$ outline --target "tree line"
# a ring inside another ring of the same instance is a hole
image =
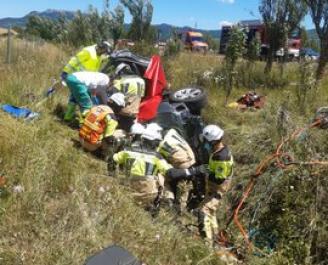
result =
[[[136,41],[145,40],[152,40],[156,38],[156,31],[151,25],[153,11],[153,7],[150,0],[120,0],[119,4],[111,12],[108,3],[101,14],[96,8],[90,6],[86,12],[77,11],[73,19],[69,20],[63,16],[55,20],[38,16],[32,16],[28,19],[24,33],[28,35],[37,36],[45,40],[50,41],[63,43],[71,46],[78,47],[84,45],[88,45],[102,40],[113,39],[114,42],[121,38],[128,38]],[[132,17],[131,25],[127,27],[124,22],[125,17],[124,12],[124,8],[128,9]]]

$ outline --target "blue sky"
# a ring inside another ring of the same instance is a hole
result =
[[[236,22],[240,20],[261,18],[258,12],[259,0],[152,0],[154,7],[153,24],[167,23],[178,26],[196,26],[201,29],[216,29],[220,28],[222,23],[229,22]],[[103,5],[103,0],[8,0],[1,0],[0,18],[7,17],[21,17],[31,11],[43,11],[49,8],[54,9],[77,10],[86,10],[89,5],[93,5],[102,11]],[[306,18],[304,25],[308,28],[313,28],[311,22],[311,18]],[[119,0],[110,0],[112,8],[116,6]],[[126,18],[126,22],[129,22],[130,18],[127,11]]]

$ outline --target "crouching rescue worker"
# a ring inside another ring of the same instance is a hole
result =
[[[173,169],[169,171],[168,176],[169,178],[178,180],[185,179],[191,179],[196,176],[205,178],[205,196],[204,200],[201,204],[199,215],[199,226],[201,235],[210,243],[213,244],[216,236],[218,232],[217,211],[221,200],[226,191],[230,189],[231,180],[233,173],[233,158],[227,146],[223,144],[222,140],[224,132],[221,128],[215,125],[208,125],[203,130],[202,134],[204,147],[210,152],[210,155],[208,165],[201,165],[197,167],[192,167],[188,169]]]
[[[145,81],[141,77],[137,75],[133,72],[128,64],[122,63],[117,66],[115,72],[115,76],[112,87],[113,93],[119,92],[124,94],[126,98],[126,105],[119,114],[120,118],[120,124],[122,129],[126,131],[130,131],[130,129],[133,124],[136,117],[139,112],[139,108],[141,100],[145,95]]]
[[[112,159],[109,160],[109,164],[108,166],[110,175],[117,171],[117,166],[123,169],[128,185],[136,192],[133,194],[137,199],[138,202],[143,204],[147,207],[152,206],[158,207],[161,200],[166,195],[164,185],[165,187],[165,176],[168,170],[172,167],[156,150],[160,141],[163,139],[159,132],[136,125],[131,128],[136,131],[131,131],[131,134],[135,134],[134,142],[132,143],[131,147],[126,148],[122,151],[115,154]]]
[[[113,135],[118,125],[116,114],[125,106],[124,95],[120,93],[116,93],[111,96],[108,102],[108,105],[102,105],[96,106],[91,108],[89,112],[87,113],[83,123],[79,131],[79,136],[82,147],[91,152],[95,151],[100,148],[101,148],[103,152],[107,152],[111,138]]]
[[[68,74],[66,77],[66,83],[69,89],[71,94],[69,100],[69,102],[64,118],[65,121],[70,121],[74,118],[76,105],[79,105],[80,111],[83,118],[85,115],[93,105],[106,104],[108,100],[107,92],[109,87],[109,77],[105,74],[97,72],[77,72],[72,74]]]
[[[179,169],[187,169],[194,165],[196,162],[194,153],[189,145],[183,137],[174,129],[170,129],[165,135],[159,146],[157,150],[174,168]],[[177,182],[171,179],[172,190],[174,191],[176,203],[177,203],[180,211],[187,209],[187,205],[190,192],[192,188],[192,183],[187,180],[182,180]]]

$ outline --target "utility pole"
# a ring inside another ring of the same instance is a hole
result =
[[[7,38],[7,50],[6,59],[6,63],[9,64],[11,63],[11,47],[12,49],[11,44],[11,24],[8,29]]]

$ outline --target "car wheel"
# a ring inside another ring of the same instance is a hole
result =
[[[186,87],[188,88],[183,88],[174,92],[173,91],[170,95],[170,101],[175,102],[182,102],[186,104],[192,114],[196,115],[200,115],[201,111],[205,106],[207,103],[207,96],[205,92],[202,88],[198,87]]]

